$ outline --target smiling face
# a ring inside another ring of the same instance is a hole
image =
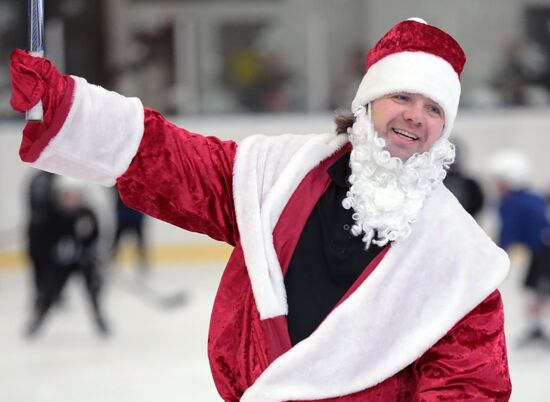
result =
[[[393,157],[397,157],[405,161],[414,154],[428,151],[431,147],[441,136],[445,122],[444,111],[436,102],[422,95],[403,92],[386,95],[373,101],[371,105],[371,118],[374,128],[380,137],[386,141],[386,149]]]

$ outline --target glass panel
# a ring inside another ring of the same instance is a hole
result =
[[[230,101],[233,105],[228,105],[233,111],[252,112],[286,112],[304,108],[298,102],[291,90],[293,77],[290,67],[284,62],[283,51],[279,44],[270,48],[267,44],[276,33],[269,21],[254,21],[252,22],[227,22],[220,25],[217,31],[219,49],[215,49],[221,54],[222,66],[220,80],[224,91],[230,94]]]
[[[26,16],[26,1],[16,0],[3,0],[0,3],[0,118],[19,118],[20,116],[12,111],[9,104],[9,99],[11,91],[11,87],[9,69],[9,64],[7,61],[11,52],[15,48],[25,48],[27,35]]]

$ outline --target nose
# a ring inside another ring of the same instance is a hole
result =
[[[405,109],[403,115],[404,119],[409,123],[415,126],[421,126],[423,119],[423,106],[418,102],[410,102]]]

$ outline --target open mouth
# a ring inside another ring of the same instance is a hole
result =
[[[406,131],[398,129],[393,128],[392,131],[396,134],[402,137],[411,141],[415,141],[419,138],[415,135]]]

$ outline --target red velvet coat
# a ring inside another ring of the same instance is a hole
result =
[[[260,321],[243,256],[233,205],[233,165],[237,146],[234,142],[196,135],[175,127],[151,110],[145,113],[145,133],[138,151],[129,168],[118,180],[118,186],[124,200],[129,206],[186,229],[202,233],[235,246],[220,283],[211,318],[208,352],[215,383],[224,401],[236,402],[272,361],[291,347],[284,316]],[[348,395],[330,399],[325,401],[367,401],[508,400],[510,391],[503,325],[502,301],[496,290],[489,297],[454,326],[445,336],[418,359],[402,370],[374,387]],[[284,272],[287,268],[302,229],[316,201],[329,184],[330,179],[326,170],[346,148],[323,162],[306,176],[284,209],[274,231],[274,244]],[[379,262],[375,260],[357,282],[363,281]]]

